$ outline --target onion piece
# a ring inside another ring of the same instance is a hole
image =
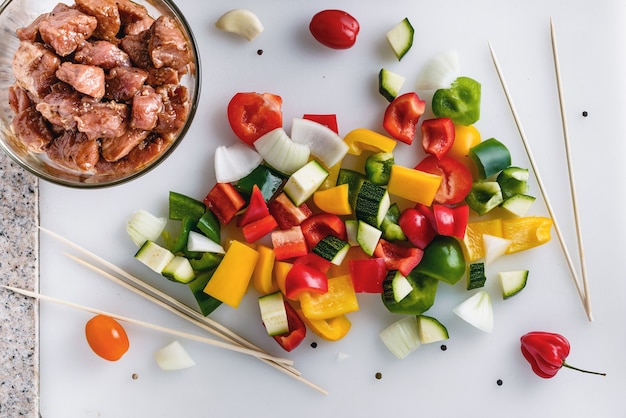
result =
[[[307,145],[295,143],[287,134],[283,128],[277,128],[261,136],[261,137],[254,142],[254,146],[258,152],[266,162],[268,164],[275,169],[284,174],[290,175],[302,167],[308,162],[310,154],[310,150]]]
[[[490,295],[486,291],[482,290],[470,297],[453,309],[454,313],[467,322],[477,328],[485,332],[490,333],[493,331],[494,323],[492,304]]]
[[[190,231],[188,236],[187,249],[193,252],[205,252],[221,254],[225,254],[225,250],[220,244],[215,242],[209,238],[202,234],[194,231]]]
[[[155,241],[159,238],[167,223],[167,218],[158,217],[143,209],[134,213],[129,219],[126,226],[126,231],[133,242],[140,248],[146,241]]]
[[[421,344],[418,333],[417,318],[414,314],[403,318],[393,323],[380,332],[379,336],[383,342],[387,347],[397,358],[402,359],[409,355],[412,352],[419,348]]]
[[[487,234],[483,234],[483,246],[485,254],[485,265],[489,264],[499,257],[505,254],[512,242],[511,240]]]
[[[331,129],[326,126],[311,120],[300,118],[296,118],[292,120],[291,139],[296,143],[308,146],[312,155],[317,158],[327,167],[332,167],[339,163],[345,156],[348,152],[348,146],[339,135],[338,135]]]
[[[430,59],[422,68],[418,74],[417,79],[417,89],[427,91],[448,88],[452,83],[460,74],[460,65],[458,55],[456,51],[447,51]]]
[[[224,146],[220,146],[215,150],[214,163],[216,179],[218,183],[228,183],[237,181],[249,174],[257,167],[261,164],[263,158],[253,149],[243,143],[236,143],[230,147]]]
[[[154,357],[157,363],[162,370],[169,371],[179,370],[191,367],[196,365],[193,359],[189,356],[187,352],[177,339],[173,341],[173,342],[154,352]]]

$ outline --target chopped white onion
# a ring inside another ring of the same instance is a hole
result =
[[[262,158],[259,153],[242,142],[238,142],[230,146],[220,146],[215,150],[214,163],[216,179],[218,183],[228,183],[237,181],[251,173],[255,168],[261,164]]]
[[[481,290],[454,308],[454,313],[467,322],[477,328],[485,332],[490,333],[493,331],[494,321],[491,298],[487,291]]]
[[[422,68],[417,77],[417,89],[427,91],[448,88],[452,83],[460,74],[460,65],[458,55],[456,51],[447,51],[430,59]]]
[[[402,359],[420,347],[421,345],[418,333],[417,318],[414,314],[403,318],[393,323],[383,330],[379,335],[382,341],[387,347],[397,358]]]
[[[155,241],[159,238],[167,223],[167,219],[156,216],[143,209],[134,213],[127,222],[126,230],[132,241],[140,248],[146,241]]]
[[[193,252],[207,252],[211,253],[224,254],[225,252],[224,248],[220,244],[215,242],[209,238],[202,234],[194,231],[190,231],[188,236],[187,249]]]
[[[157,363],[162,370],[170,371],[179,370],[191,367],[196,364],[178,340],[174,340],[173,342],[155,352],[154,357]]]

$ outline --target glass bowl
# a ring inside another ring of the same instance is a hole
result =
[[[0,7],[0,147],[17,163],[31,173],[44,180],[65,186],[79,188],[93,188],[111,186],[132,180],[148,172],[168,157],[183,139],[194,117],[200,93],[200,66],[197,45],[192,32],[185,18],[172,1],[166,0],[133,0],[133,3],[145,7],[151,18],[158,19],[161,15],[172,19],[186,39],[190,58],[189,63],[178,69],[179,79],[179,86],[183,86],[188,92],[186,117],[181,119],[176,126],[175,131],[163,135],[149,130],[150,134],[137,147],[135,158],[123,157],[117,162],[106,161],[99,150],[99,161],[103,164],[82,165],[82,169],[70,159],[65,160],[58,158],[67,148],[56,144],[56,157],[51,158],[48,151],[49,146],[37,152],[30,150],[15,133],[12,123],[16,114],[9,102],[10,91],[16,80],[13,64],[14,55],[21,42],[15,30],[29,26],[39,15],[51,12],[59,4],[59,0],[5,0]],[[44,119],[53,142],[67,131],[63,128],[50,124],[48,119]],[[127,126],[131,113],[133,98],[127,98],[126,116],[119,118],[125,121],[120,124]],[[97,149],[102,150],[101,144],[107,139],[92,133],[89,139],[97,141]],[[73,54],[69,52],[61,61],[71,60]],[[117,99],[105,96],[100,102],[106,102]],[[76,122],[74,127],[66,126],[71,130],[81,130]],[[41,33],[37,33],[37,42],[43,42]],[[152,147],[151,155],[140,153]],[[95,0],[83,1],[86,4],[98,4]],[[64,3],[69,6],[74,6],[74,0]],[[104,68],[108,83],[109,68]],[[35,106],[40,98],[36,98],[31,104]],[[114,44],[118,44],[118,39],[112,39]],[[94,37],[87,40],[95,42]],[[178,96],[171,94],[173,99]]]

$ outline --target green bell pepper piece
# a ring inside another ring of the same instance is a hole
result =
[[[503,198],[499,183],[494,181],[478,181],[473,183],[472,187],[465,200],[469,207],[476,212],[480,216],[484,215],[502,203],[504,199]]]
[[[185,218],[190,218],[196,221],[202,217],[206,210],[206,205],[202,202],[182,194],[176,192],[170,191],[169,196],[169,218],[173,220],[182,220]]]
[[[433,96],[432,103],[432,110],[436,117],[446,117],[452,119],[454,123],[467,126],[471,125],[478,121],[480,117],[481,84],[474,80],[468,77],[458,77],[449,88],[436,90]]]
[[[190,258],[189,260],[192,267],[194,271],[204,271],[208,270],[213,269],[220,263],[223,258],[223,254],[209,253],[204,253],[198,258]]]
[[[464,275],[466,270],[466,263],[462,247],[460,243],[456,238],[449,236],[437,235],[424,250],[423,256],[420,262],[413,271],[416,273],[420,273],[440,280],[452,285],[456,284]]]
[[[496,180],[500,186],[502,193],[502,195],[505,200],[516,195],[525,195],[528,191],[528,183],[529,173],[528,169],[516,167],[507,167],[499,173]]]
[[[191,281],[188,285],[197,302],[201,312],[205,316],[207,316],[220,306],[223,302],[207,294],[203,291],[209,281],[212,277],[216,268],[203,272],[197,275],[195,279]]]
[[[171,245],[170,250],[174,253],[178,253],[185,252],[187,248],[187,244],[189,236],[189,233],[193,228],[196,222],[193,218],[189,217],[185,217],[181,222],[181,226],[177,237]]]
[[[221,243],[221,226],[219,221],[217,217],[210,210],[206,210],[202,217],[197,221],[196,227],[206,236],[210,239],[217,243]]]
[[[401,212],[398,203],[392,203],[385,216],[381,224],[382,236],[387,241],[407,240],[406,236],[399,225],[399,219]]]
[[[349,201],[352,208],[355,208],[358,194],[362,185],[366,179],[365,175],[361,173],[351,169],[341,168],[339,171],[337,180],[336,184],[337,186],[348,183],[349,187]]]
[[[382,152],[380,153],[372,154],[366,159],[365,166],[365,172],[368,180],[374,184],[381,186],[386,186],[390,178],[391,168],[395,162],[394,155],[391,153]]]
[[[268,202],[277,192],[285,181],[285,177],[268,166],[262,164],[257,167],[249,174],[237,182],[236,189],[243,195],[247,197],[251,196],[254,184],[258,186],[266,202]]]
[[[479,175],[481,179],[485,179],[503,170],[511,165],[511,156],[507,147],[495,138],[490,138],[481,142],[470,149],[469,154],[472,159],[475,163],[478,170]]]
[[[381,296],[383,303],[391,313],[415,315],[419,315],[427,311],[434,303],[439,280],[428,275],[413,270],[406,278],[413,289],[401,300],[397,302],[394,297],[394,292],[392,286],[392,282],[395,275],[400,273],[394,270],[388,272],[387,276],[383,281],[383,292]]]

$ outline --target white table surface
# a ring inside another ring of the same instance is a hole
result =
[[[623,132],[626,61],[626,2],[613,0],[589,1],[386,1],[209,1],[179,0],[177,5],[184,12],[199,42],[202,64],[202,96],[193,126],[176,152],[154,171],[131,183],[103,190],[75,190],[40,182],[41,224],[191,303],[187,294],[133,261],[134,246],[124,233],[125,220],[140,207],[164,216],[170,189],[202,199],[214,182],[212,167],[214,147],[235,142],[224,115],[227,102],[238,91],[268,91],[282,96],[285,122],[306,113],[337,113],[341,135],[357,127],[379,128],[384,104],[377,92],[376,76],[382,66],[407,76],[406,91],[411,90],[419,68],[428,59],[451,48],[459,52],[463,73],[483,83],[482,117],[477,126],[485,139],[494,136],[511,148],[514,164],[529,166],[489,55],[488,40],[496,51],[571,252],[576,260],[575,238],[550,43],[549,18],[555,19],[590,289],[595,321],[587,321],[556,238],[541,248],[497,261],[488,267],[488,286],[494,301],[495,331],[484,334],[458,319],[450,310],[468,295],[462,286],[441,286],[436,303],[429,313],[447,325],[451,337],[444,352],[438,344],[423,347],[401,362],[380,343],[378,332],[398,317],[388,314],[376,296],[359,295],[361,310],[351,315],[352,330],[344,340],[328,344],[310,333],[300,348],[285,355],[255,322],[256,294],[250,292],[238,310],[222,306],[214,317],[273,353],[292,358],[305,377],[330,391],[326,397],[251,358],[181,339],[198,366],[178,372],[161,372],[151,353],[171,341],[172,337],[128,324],[132,348],[119,362],[109,363],[93,355],[83,338],[83,327],[90,314],[43,302],[40,309],[41,409],[42,417],[251,417],[389,416],[394,415],[443,417],[460,416],[624,416],[623,390],[626,386],[624,277],[625,195],[623,164],[626,149]],[[40,292],[142,320],[197,333],[191,325],[73,263],[62,254],[67,248],[41,235]],[[534,375],[519,351],[519,336],[534,329],[564,334],[573,345],[568,361],[577,366],[609,373],[605,378],[562,369],[554,379],[544,380]],[[333,52],[311,39],[307,25],[315,11],[340,7],[356,16],[362,28],[355,48]],[[220,15],[236,6],[253,10],[266,26],[263,34],[252,43],[218,31],[212,26]],[[413,48],[402,62],[397,62],[385,44],[384,33],[407,15],[417,29]],[[528,287],[512,300],[501,301],[495,271],[525,267],[531,271]],[[418,147],[397,146],[399,161],[418,162]],[[545,216],[543,200],[539,198],[531,213]],[[540,196],[533,178],[530,191]],[[349,356],[338,362],[340,352]]]

